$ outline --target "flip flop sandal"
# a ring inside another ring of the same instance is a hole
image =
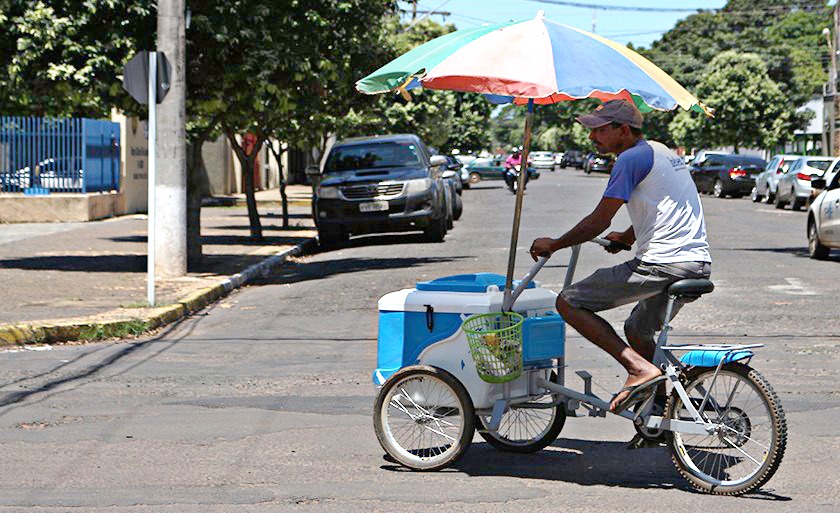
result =
[[[653,390],[653,386],[658,384],[666,379],[666,375],[661,375],[646,382],[636,385],[628,386],[624,387],[613,395],[611,401],[624,392],[630,392],[627,397],[618,404],[612,412],[617,414],[620,413],[639,401],[644,399],[648,396],[643,392],[650,392]]]

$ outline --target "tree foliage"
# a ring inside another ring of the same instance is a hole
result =
[[[670,129],[677,143],[689,147],[734,146],[736,151],[744,147],[772,147],[785,137],[790,115],[785,96],[777,85],[769,78],[767,68],[761,57],[755,54],[743,54],[727,50],[716,56],[704,70],[704,77],[696,88],[696,93],[715,107],[715,119],[710,119],[688,112],[680,112],[670,124]]]
[[[111,107],[116,106],[135,113],[142,109],[122,90],[120,81],[123,65],[136,51],[153,45],[155,24],[154,7],[150,2],[139,0],[54,0],[48,1],[0,0],[0,91],[0,112],[9,115],[104,117],[108,115]]]

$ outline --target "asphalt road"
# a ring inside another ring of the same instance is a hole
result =
[[[374,394],[369,375],[375,365],[377,298],[421,280],[459,273],[485,271],[505,273],[514,198],[495,181],[464,192],[465,214],[442,244],[426,244],[417,235],[375,236],[354,239],[348,248],[302,258],[173,328],[145,339],[0,354],[0,476],[0,511],[170,512],[359,511],[553,512],[558,511],[835,511],[839,510],[840,372],[840,251],[824,263],[807,259],[804,214],[738,200],[703,199],[713,252],[715,292],[684,308],[674,323],[673,342],[765,342],[753,363],[775,387],[787,412],[789,446],[780,470],[764,489],[746,498],[710,497],[691,491],[674,469],[666,449],[626,450],[633,426],[620,419],[570,419],[555,444],[535,455],[517,456],[496,452],[479,438],[456,466],[436,473],[409,473],[384,459],[371,423]],[[529,268],[525,251],[534,237],[559,235],[592,209],[606,183],[606,177],[562,169],[528,185],[517,269],[521,275]],[[595,376],[594,392],[607,396],[624,381],[620,367],[570,329],[567,346],[567,382],[575,386],[574,370],[587,369]],[[584,248],[578,276],[622,260],[591,244]],[[569,252],[559,252],[539,277],[545,286],[559,287]],[[619,329],[631,307],[622,307],[606,316]],[[614,228],[625,229],[629,221],[622,209]]]

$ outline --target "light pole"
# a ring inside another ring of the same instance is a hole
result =
[[[825,37],[830,56],[830,60],[829,81],[827,94],[828,102],[824,97],[824,110],[825,118],[823,121],[825,126],[823,141],[825,153],[830,156],[834,156],[834,150],[835,108],[835,101],[837,82],[836,52],[832,38],[832,34],[830,28],[824,28],[821,34]]]

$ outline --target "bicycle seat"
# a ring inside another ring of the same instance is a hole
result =
[[[684,279],[673,283],[669,286],[668,291],[670,295],[692,297],[698,297],[706,293],[712,292],[714,289],[714,285],[709,279]]]

